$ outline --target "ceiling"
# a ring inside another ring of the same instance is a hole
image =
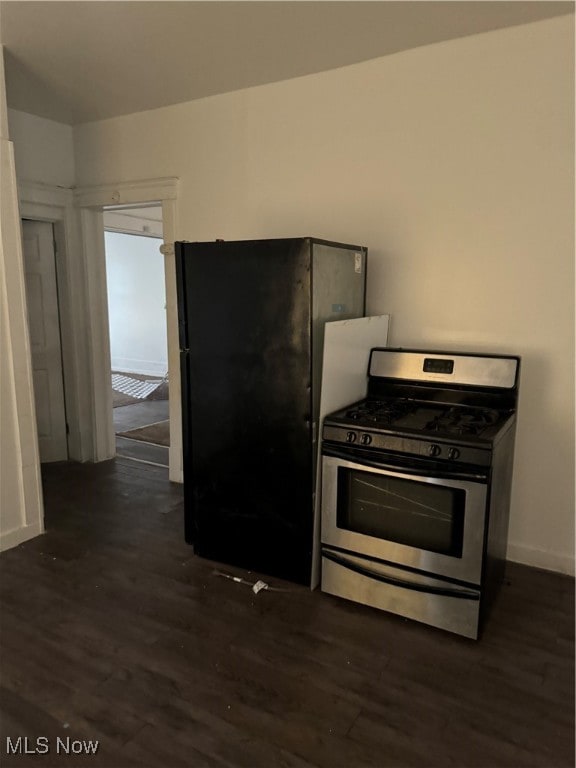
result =
[[[88,0],[51,1],[0,0],[0,41],[4,46],[8,106],[70,125],[132,113],[331,69],[433,43],[574,12],[574,2],[522,1],[383,1],[259,2],[124,1],[92,2]]]

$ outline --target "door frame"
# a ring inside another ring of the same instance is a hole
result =
[[[91,443],[92,423],[89,406],[90,386],[87,366],[85,336],[86,321],[84,309],[85,303],[83,260],[78,257],[80,246],[78,225],[72,190],[26,182],[18,184],[20,218],[51,223],[54,230],[56,275],[57,279],[62,349],[62,361],[66,415],[69,429],[68,440],[68,453],[70,460],[87,461],[92,459]]]
[[[44,531],[44,513],[38,444],[26,299],[22,241],[13,144],[7,138],[7,125],[5,109],[2,49],[0,45],[0,194],[2,198],[2,211],[0,231],[0,322],[2,326],[2,353],[5,357],[1,379],[1,396],[4,406],[2,416],[7,416],[6,431],[10,445],[3,445],[2,469],[6,468],[10,476],[3,479],[10,508],[2,511],[0,522],[0,550],[8,549],[36,536]]]
[[[169,409],[170,432],[169,465],[169,479],[175,482],[183,482],[182,434],[181,419],[179,347],[174,244],[176,239],[178,179],[173,177],[86,187],[75,190],[74,199],[80,213],[80,234],[83,248],[86,273],[86,314],[89,320],[87,332],[89,367],[92,373],[93,434],[94,460],[99,461],[115,456],[115,437],[112,416],[112,398],[110,382],[110,347],[107,298],[103,211],[107,206],[158,204],[162,207],[164,245],[160,249],[164,256],[166,290],[168,357],[168,371],[170,386]]]

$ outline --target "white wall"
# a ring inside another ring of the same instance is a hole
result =
[[[144,113],[80,126],[75,131],[76,165],[79,185],[176,175],[181,179],[179,238],[192,240],[300,235],[311,235],[369,246],[368,313],[391,313],[391,344],[522,354],[523,363],[509,549],[510,558],[551,569],[572,572],[574,565],[574,295],[574,237],[573,226],[574,115],[573,16],[567,16],[421,48],[334,71]]]
[[[158,249],[163,241],[153,238],[124,234],[105,232],[111,358],[112,370],[159,376],[165,376],[168,371],[165,298],[164,258]]]
[[[70,188],[74,186],[75,182],[73,139],[73,129],[69,126],[22,112],[10,109],[8,115],[10,134],[15,146],[16,169],[18,181],[30,181]]]

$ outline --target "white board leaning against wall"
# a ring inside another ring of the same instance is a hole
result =
[[[317,588],[320,578],[320,534],[321,474],[321,440],[323,419],[326,415],[366,396],[369,357],[371,348],[387,346],[390,315],[382,315],[354,319],[330,322],[325,325],[322,377],[317,452],[317,466],[314,520],[314,532],[311,588]]]

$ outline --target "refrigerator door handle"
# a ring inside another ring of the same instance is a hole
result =
[[[191,487],[190,467],[191,459],[191,416],[189,396],[190,386],[190,349],[180,349],[180,369],[182,400],[182,426],[184,489],[185,504],[189,506],[191,497],[190,491]],[[184,518],[185,539],[188,544],[195,544],[195,526],[191,515],[186,514]]]
[[[188,331],[187,327],[188,317],[188,311],[186,295],[186,262],[184,254],[184,247],[180,242],[175,245],[176,284],[177,292],[179,345],[181,350],[186,350],[188,347]]]

